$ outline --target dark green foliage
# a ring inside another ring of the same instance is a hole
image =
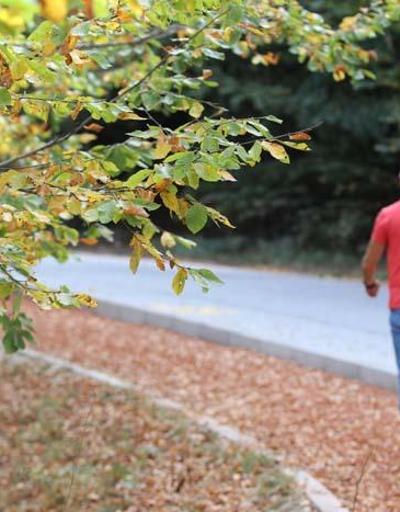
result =
[[[25,313],[17,312],[12,317],[4,313],[0,314],[0,326],[5,333],[2,340],[5,352],[11,354],[25,348],[27,342],[33,342],[33,334],[32,321]]]
[[[305,128],[323,122],[313,133],[313,152],[293,155],[292,165],[287,167],[269,158],[249,173],[242,173],[238,182],[229,187],[206,186],[202,189],[205,200],[217,205],[236,225],[240,234],[272,240],[292,236],[300,250],[316,248],[347,253],[360,252],[365,245],[374,216],[379,208],[398,198],[397,175],[400,168],[399,156],[400,148],[400,26],[396,26],[380,39],[368,42],[368,48],[376,51],[378,59],[375,65],[376,81],[362,82],[353,87],[349,82],[333,82],[329,75],[311,73],[297,63],[284,47],[275,48],[281,59],[277,66],[263,67],[250,67],[248,62],[232,56],[213,70],[222,87],[210,91],[207,99],[221,103],[237,116],[260,115],[268,111],[284,119],[283,132]],[[360,2],[334,2],[310,1],[303,2],[305,6],[317,10],[333,23],[340,21],[341,17],[355,12]],[[209,236],[215,236],[217,231],[209,230]]]

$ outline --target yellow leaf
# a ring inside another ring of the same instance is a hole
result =
[[[204,110],[204,106],[199,102],[194,102],[189,111],[189,115],[190,115],[195,118],[199,118]]]
[[[133,112],[123,112],[119,114],[118,118],[121,120],[145,120],[147,119]]]
[[[168,191],[164,191],[162,192],[161,192],[160,196],[165,206],[170,210],[178,214],[179,210],[179,204],[178,199],[176,195]]]
[[[234,32],[234,28],[232,27],[226,27],[223,33],[223,37],[224,41],[229,42],[231,39],[232,35]]]
[[[139,1],[137,0],[128,0],[128,4],[133,15],[138,17],[142,15],[144,11],[143,7],[141,6]]]
[[[205,80],[209,78],[213,75],[213,71],[210,69],[203,69],[202,74],[202,78],[205,79]]]
[[[180,218],[184,217],[186,212],[188,208],[188,202],[183,199],[178,198],[175,194],[167,190],[166,190],[162,192],[161,191],[160,196],[164,204],[168,209],[172,211]]]
[[[92,62],[90,58],[83,52],[77,49],[73,49],[69,54],[70,57],[72,62],[79,67],[84,66],[91,63]]]
[[[70,197],[67,202],[67,210],[73,215],[80,215],[82,211],[80,201],[74,197]]]
[[[96,302],[90,295],[86,294],[77,294],[76,297],[79,301],[80,304],[85,306],[93,308],[97,306],[97,304]]]
[[[68,11],[68,0],[40,0],[41,9],[41,13],[43,17],[55,22],[59,22],[63,20],[67,17]]]
[[[141,244],[142,249],[149,253],[155,260],[158,268],[163,271],[165,270],[165,266],[162,257],[162,255],[151,242],[149,238],[141,234],[137,234],[131,243],[131,247],[135,247],[135,240]]]
[[[170,153],[171,149],[171,145],[165,142],[157,142],[157,145],[154,151],[153,155],[155,159],[162,159],[164,158]]]
[[[26,59],[22,58],[18,58],[12,61],[12,62],[10,66],[10,70],[13,80],[18,80],[22,79],[29,68]]]
[[[156,261],[156,264],[159,270],[164,271],[165,271],[165,265],[163,260],[159,258],[158,258],[154,261]]]
[[[262,141],[262,147],[271,154],[272,157],[282,162],[287,164],[291,162],[288,155],[284,147],[280,144],[274,142]]]
[[[346,76],[345,72],[344,71],[340,69],[340,70],[334,72],[333,75],[334,80],[338,82],[341,81],[345,80]]]
[[[176,244],[176,242],[174,236],[170,233],[166,231],[164,231],[162,235],[160,240],[163,247],[168,248],[173,248]]]
[[[130,245],[132,248],[132,253],[130,258],[129,263],[130,270],[134,273],[136,273],[141,259],[143,250],[142,251],[142,246],[138,240],[134,237],[131,242]]]
[[[357,16],[348,16],[343,18],[339,26],[340,30],[347,31],[352,31],[354,30],[357,23]]]
[[[235,177],[232,174],[225,170],[221,170],[217,173],[226,181],[229,181],[233,182],[237,181]]]
[[[175,275],[172,282],[172,286],[173,290],[177,295],[181,294],[184,288],[185,284],[188,274],[187,270],[183,268],[180,268]]]
[[[11,28],[16,29],[21,29],[24,27],[25,23],[23,17],[17,13],[13,13],[9,8],[1,8],[0,11],[0,22],[5,25]]]

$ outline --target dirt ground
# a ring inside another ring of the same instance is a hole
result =
[[[129,324],[99,317],[89,312],[40,312],[29,306],[35,320],[38,342],[37,349],[78,362],[84,366],[99,369],[132,381],[141,388],[181,402],[192,411],[214,417],[220,422],[231,425],[255,436],[266,447],[284,455],[286,464],[305,469],[323,482],[351,510],[357,512],[400,512],[400,419],[394,394],[362,383],[242,349],[221,346],[159,328]]]
[[[0,392],[2,399],[0,414],[0,510],[7,512],[186,512],[264,512],[269,509],[284,512],[311,512],[308,502],[292,480],[285,475],[274,459],[237,446],[200,427],[181,414],[152,404],[139,393],[118,389],[60,370],[55,370],[35,361],[10,358],[0,364]]]

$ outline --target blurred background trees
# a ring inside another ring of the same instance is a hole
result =
[[[376,76],[374,80],[334,81],[329,73],[314,73],[300,63],[284,44],[270,48],[270,65],[252,66],[248,60],[233,54],[227,55],[225,61],[213,61],[211,68],[219,87],[207,89],[201,98],[225,107],[234,117],[258,116],[270,112],[285,120],[283,128],[290,131],[320,124],[313,132],[312,152],[296,155],[289,167],[267,158],[249,172],[241,172],[237,182],[228,187],[207,183],[202,184],[198,195],[207,203],[215,205],[237,226],[234,235],[209,225],[198,247],[192,251],[194,256],[236,263],[260,263],[344,272],[358,268],[358,260],[367,242],[374,216],[380,208],[398,198],[397,174],[400,170],[400,23],[393,23],[382,36],[362,43],[363,47],[375,53],[372,69]],[[333,0],[302,0],[302,6],[320,14],[336,28],[346,17],[354,15],[366,2],[355,0],[338,2]],[[119,138],[117,125],[112,133],[106,132],[102,137]],[[161,121],[176,125],[179,121],[179,115]],[[171,220],[166,215],[158,220],[167,226],[171,226]],[[123,245],[125,236],[121,229],[119,238]]]
[[[303,66],[282,46],[275,49],[280,61],[276,65],[251,67],[246,61],[232,55],[214,68],[216,80],[220,82],[220,88],[212,90],[207,99],[221,103],[238,116],[257,115],[267,111],[283,118],[288,129],[309,126],[319,122],[324,123],[313,132],[313,152],[296,157],[288,167],[272,161],[264,162],[248,173],[243,174],[232,187],[203,187],[204,199],[217,205],[237,226],[236,236],[219,242],[222,232],[208,231],[208,246],[212,254],[226,253],[227,243],[233,248],[259,261],[288,264],[304,264],[306,259],[317,265],[333,257],[341,266],[348,265],[348,259],[357,258],[366,243],[373,218],[378,209],[398,197],[397,174],[399,170],[400,132],[400,24],[395,24],[385,34],[363,46],[376,52],[376,61],[373,67],[377,80],[360,81],[353,85],[346,81],[333,81],[327,74],[312,73]],[[321,14],[334,25],[344,17],[355,13],[363,3],[356,0],[342,2],[314,0],[303,0],[304,6]]]

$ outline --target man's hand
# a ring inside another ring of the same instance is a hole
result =
[[[366,292],[367,293],[369,297],[376,297],[378,294],[380,286],[380,282],[379,281],[375,279],[376,280],[369,282],[371,283],[364,283]]]
[[[362,262],[363,280],[366,292],[370,297],[376,297],[379,291],[380,285],[379,281],[375,277],[376,269],[379,262],[383,254],[385,246],[382,244],[375,241],[371,240],[368,246]]]

